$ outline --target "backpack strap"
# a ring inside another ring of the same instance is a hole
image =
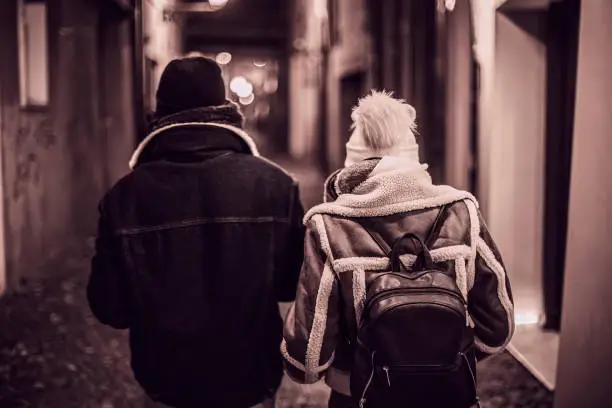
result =
[[[433,261],[429,250],[423,240],[417,235],[411,232],[407,232],[395,241],[390,257],[392,270],[394,272],[400,272],[401,270],[400,250],[401,244],[404,239],[409,238],[420,248],[417,258],[413,267],[415,266],[420,270],[423,266],[428,269],[433,268]]]
[[[388,243],[383,239],[379,232],[375,229],[368,228],[365,224],[375,224],[377,221],[370,220],[366,221],[365,219],[361,219],[357,218],[357,221],[363,228],[371,237],[381,249],[386,256],[389,257],[391,256],[392,249]]]
[[[424,242],[425,243],[427,247],[429,247],[434,236],[434,231],[436,231],[440,223],[442,216],[446,209],[448,205],[449,204],[444,204],[440,209],[434,222]]]
[[[391,258],[393,252],[398,252],[392,250],[391,246],[382,238],[376,227],[380,222],[375,218],[371,219],[356,218],[356,222],[360,224],[376,243],[387,257]],[[426,244],[421,249],[421,251],[429,246],[431,240],[434,235],[434,231],[438,228],[442,214],[446,210],[447,204],[444,204],[440,209],[434,222],[426,238],[422,243]],[[400,241],[408,237],[409,234],[403,234],[403,236],[398,239]]]

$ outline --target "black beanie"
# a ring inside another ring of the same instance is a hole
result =
[[[226,103],[226,90],[220,67],[214,60],[203,57],[189,57],[172,60],[163,71],[156,94],[157,104],[155,116],[160,117],[170,115],[182,111],[203,107],[218,106]]]

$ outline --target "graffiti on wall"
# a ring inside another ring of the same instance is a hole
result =
[[[32,183],[36,185],[40,182],[40,168],[38,154],[39,149],[46,150],[53,146],[56,142],[56,138],[52,130],[51,121],[48,115],[32,115],[31,119],[25,120],[17,130],[15,142],[16,173],[13,181],[12,198],[17,200],[26,195],[29,187]]]

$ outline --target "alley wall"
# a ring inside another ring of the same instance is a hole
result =
[[[357,103],[357,98],[366,94],[371,85],[372,59],[370,35],[367,26],[367,9],[365,0],[340,0],[328,2],[324,0],[296,0],[293,17],[295,22],[293,31],[292,52],[290,59],[290,152],[293,157],[311,159],[320,163],[328,171],[332,171],[342,166],[345,158],[345,146],[349,133],[351,108]]]
[[[45,264],[84,244],[87,238],[95,235],[98,201],[108,187],[128,170],[127,163],[134,141],[132,86],[132,62],[131,22],[111,1],[94,3],[77,0],[47,0],[47,32],[49,101],[45,106],[23,106],[20,102],[20,78],[17,0],[6,0],[0,14],[0,79],[1,150],[3,163],[2,191],[4,207],[4,244],[5,286],[13,290],[26,278],[37,274]]]
[[[607,247],[612,226],[612,163],[609,158],[612,147],[610,132],[612,128],[612,83],[609,74],[612,70],[612,57],[609,40],[612,35],[612,2],[605,0],[582,0],[575,121],[572,160],[570,200],[564,295],[555,408],[567,408],[582,407],[603,408],[612,406],[612,396],[610,389],[609,365],[612,360],[612,329],[609,312],[612,308],[612,277],[610,270],[612,255]]]

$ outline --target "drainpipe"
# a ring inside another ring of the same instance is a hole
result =
[[[319,95],[319,124],[318,128],[319,136],[319,161],[326,173],[330,172],[330,167],[327,144],[328,144],[328,132],[328,93],[329,51],[325,48],[321,50],[321,77],[322,83],[320,84]]]
[[[320,47],[318,51],[321,65],[320,72],[321,75],[318,99],[319,112],[318,133],[319,134],[318,143],[319,147],[318,152],[318,160],[325,173],[330,172],[330,164],[328,154],[328,106],[328,87],[329,65],[329,60],[331,28],[328,14],[329,2],[325,0],[325,12],[319,23],[320,34]]]
[[[134,121],[136,134],[135,145],[140,142],[146,133],[146,120],[144,110],[144,78],[143,27],[143,13],[142,0],[134,0],[133,27],[132,31],[133,35],[133,103]]]

